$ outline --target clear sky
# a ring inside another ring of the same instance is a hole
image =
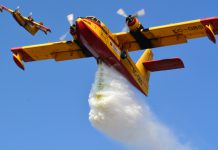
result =
[[[12,54],[9,48],[20,46],[44,43],[52,41],[58,41],[59,37],[65,33],[69,27],[65,16],[73,12],[77,16],[83,16],[92,15],[97,17],[106,24],[112,32],[120,32],[124,24],[124,19],[115,13],[120,8],[125,9],[127,13],[133,13],[142,8],[146,9],[146,15],[139,19],[145,27],[149,27],[184,21],[209,17],[218,16],[217,8],[218,0],[212,0],[207,3],[199,0],[185,0],[181,1],[169,0],[144,0],[110,0],[106,1],[94,0],[90,1],[84,0],[77,1],[39,0],[24,0],[0,1],[0,3],[10,8],[15,9],[19,4],[21,13],[27,16],[31,11],[36,21],[43,21],[45,25],[52,29],[52,33],[47,36],[40,32],[34,37],[29,34],[16,23],[8,13],[0,13],[0,69],[0,150],[61,150],[59,149],[70,150],[74,149],[83,150],[88,149],[103,150],[118,150],[123,149],[123,146],[103,135],[92,127],[88,119],[89,108],[88,103],[88,97],[94,78],[97,67],[96,62],[93,58],[56,63],[53,60],[30,63],[26,64],[26,71],[24,72],[17,68],[12,59]],[[181,141],[188,142],[192,145],[200,150],[216,150],[218,146],[218,108],[218,85],[218,45],[214,45],[206,38],[190,40],[188,44],[174,46],[154,49],[154,54],[156,59],[172,57],[181,57],[185,63],[186,69],[155,73],[151,74],[149,98],[141,96],[149,105],[156,116],[178,136]],[[130,54],[134,60],[138,59],[142,51]]]

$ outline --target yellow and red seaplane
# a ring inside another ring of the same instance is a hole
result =
[[[46,34],[51,31],[50,29],[44,26],[42,22],[35,22],[32,16],[32,13],[27,17],[22,16],[20,12],[19,11],[19,7],[16,8],[15,11],[12,10],[2,5],[0,5],[0,11],[3,12],[3,10],[4,10],[12,14],[13,18],[17,21],[17,23],[25,29],[31,34],[34,35],[40,30],[44,32]]]
[[[126,17],[126,24],[128,25],[129,31],[128,32],[112,33],[110,31],[105,25],[105,24],[94,16],[80,17],[76,19],[75,24],[72,23],[73,15],[69,15],[68,18],[71,24],[70,31],[69,31],[74,38],[72,41],[62,41],[37,45],[12,48],[13,56],[14,60],[18,67],[24,70],[24,65],[23,61],[27,62],[51,59],[58,61],[77,59],[90,57],[94,57],[97,61],[99,63],[103,62],[109,66],[114,68],[124,76],[134,86],[145,95],[148,95],[148,88],[150,72],[160,71],[181,68],[185,66],[180,58],[174,58],[158,60],[153,60],[153,54],[150,48],[154,48],[185,43],[190,39],[203,37],[207,37],[214,43],[216,43],[215,35],[218,34],[218,18],[216,17],[195,20],[167,25],[148,28],[144,28],[137,18],[137,17],[145,13],[143,10],[133,15],[127,16],[121,8],[117,13]],[[128,53],[138,50],[142,50],[146,49],[139,59],[135,64]]]

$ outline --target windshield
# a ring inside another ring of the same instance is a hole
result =
[[[85,19],[94,20],[92,21],[99,23],[97,24],[101,24],[101,21],[95,17],[93,16],[88,16],[84,18],[87,18]]]

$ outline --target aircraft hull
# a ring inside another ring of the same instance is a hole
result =
[[[109,66],[114,68],[124,76],[133,85],[144,94],[143,88],[139,85],[137,81],[134,77],[135,74],[132,74],[132,71],[128,71],[130,70],[126,68],[130,66],[125,65],[120,57],[121,50],[117,47],[113,40],[108,37],[104,36],[103,32],[105,32],[99,27],[97,31],[97,27],[93,29],[83,21],[77,21],[77,32],[79,40],[92,54],[96,59],[99,59]],[[106,43],[110,43],[109,45]],[[135,64],[131,64],[134,65],[135,68]]]

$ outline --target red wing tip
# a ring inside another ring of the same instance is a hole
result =
[[[42,24],[39,25],[43,28],[41,29],[47,32],[51,32],[51,29],[50,28],[45,26]]]
[[[24,65],[23,66],[22,60],[20,60],[14,53],[13,58],[13,59],[16,64],[20,69],[25,70]]]
[[[51,32],[51,29],[50,28],[46,28],[45,26],[45,32]]]
[[[207,21],[218,20],[218,17],[208,17],[210,18],[204,18],[200,20],[202,21]]]
[[[215,45],[216,41],[216,38],[212,30],[210,30],[210,28],[206,25],[205,27],[206,33],[210,41],[212,41]]]
[[[208,25],[212,25],[213,29],[215,34],[218,34],[218,17],[211,17],[209,18],[205,18],[200,20],[200,21],[204,26]]]
[[[13,52],[16,56],[18,54],[22,55],[22,58],[24,62],[34,61],[35,60],[31,57],[32,56],[25,52],[25,51],[23,47],[14,47],[16,48],[11,48],[12,54]]]
[[[17,47],[15,48],[11,48],[11,51],[14,52],[18,51],[22,51],[24,49],[21,47]]]

